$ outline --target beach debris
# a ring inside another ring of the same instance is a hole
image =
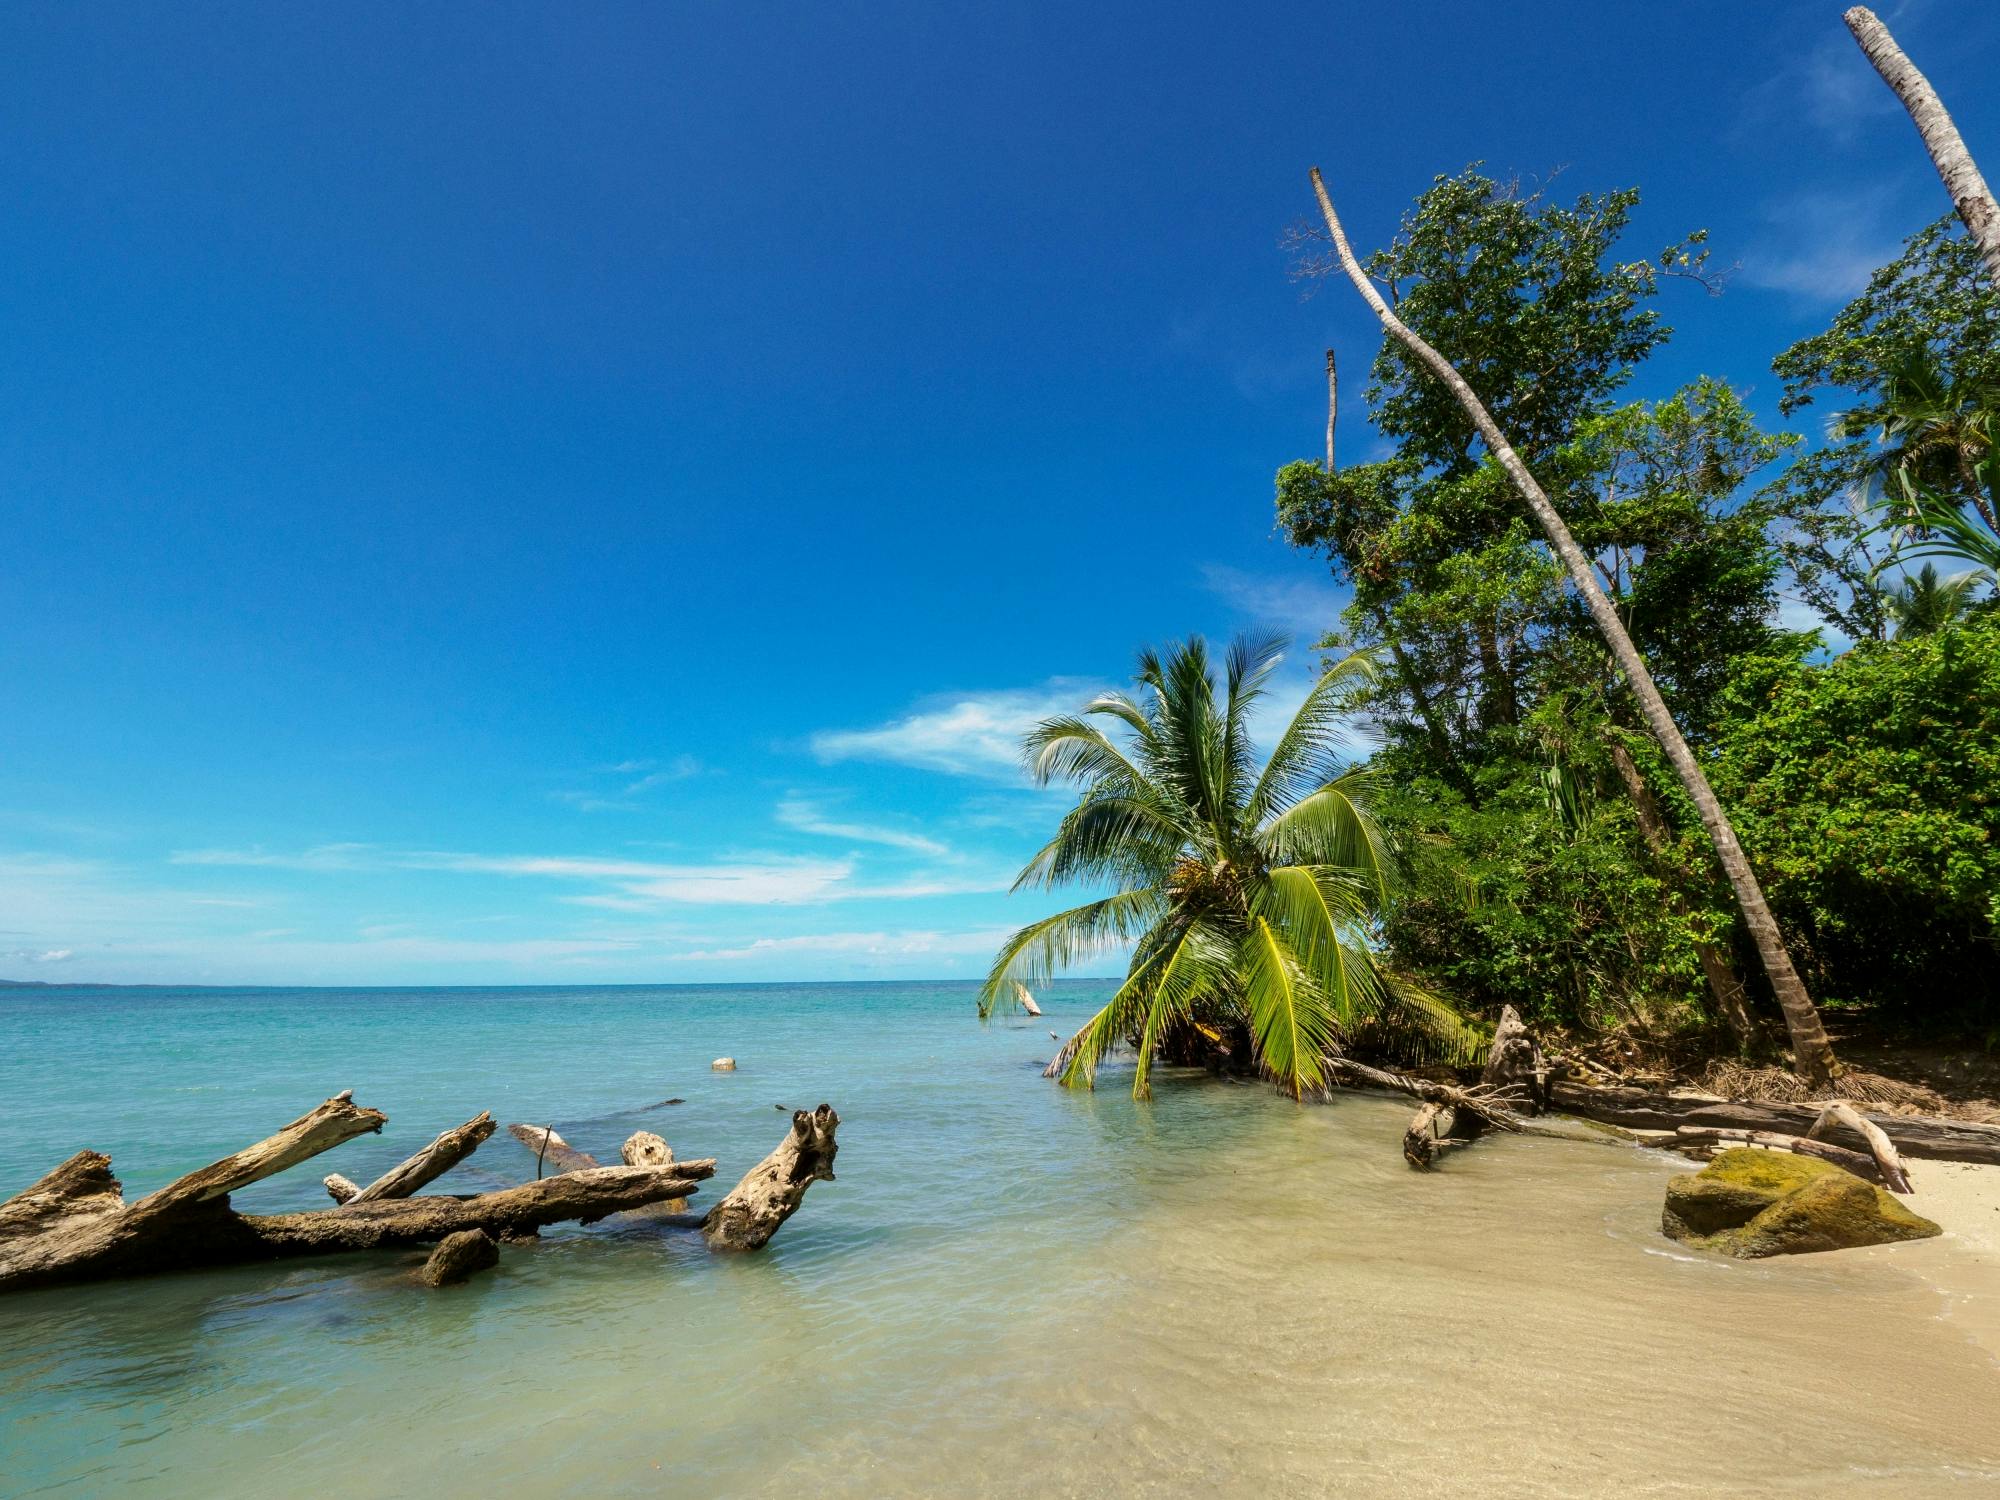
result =
[[[1725,1099],[1709,1093],[1686,1091],[1664,1093],[1635,1088],[1586,1085],[1557,1080],[1550,1084],[1550,1106],[1557,1111],[1634,1130],[1677,1131],[1683,1126],[1760,1131],[1830,1142],[1853,1150],[1874,1152],[1870,1138],[1825,1101],[1806,1103],[1757,1102]],[[1935,1115],[1887,1114],[1861,1111],[1845,1101],[1837,1101],[1848,1114],[1879,1131],[1901,1157],[2000,1164],[2000,1126]]]
[[[359,1194],[360,1188],[348,1178],[338,1173],[332,1173],[323,1178],[322,1183],[328,1194],[336,1204],[343,1204],[350,1201]]]
[[[599,1167],[598,1159],[572,1147],[551,1126],[537,1126],[515,1123],[507,1126],[508,1133],[528,1149],[537,1153],[539,1173],[542,1162],[553,1168],[558,1174]]]
[[[1829,1162],[1865,1179],[1885,1185],[1894,1192],[1908,1194],[1914,1189],[1897,1149],[1882,1130],[1841,1100],[1824,1105],[1819,1117],[1803,1136],[1758,1130],[1684,1125],[1660,1143],[1697,1159],[1712,1159],[1720,1150],[1742,1145],[1791,1152]],[[1868,1151],[1857,1151],[1819,1138],[1835,1124],[1842,1125],[1867,1143]]]
[[[735,1058],[726,1056],[715,1059],[711,1064],[711,1070],[721,1072],[729,1072],[737,1070],[737,1064]]]
[[[705,1217],[684,1214],[685,1202],[716,1169],[713,1159],[677,1160],[662,1137],[636,1131],[621,1149],[624,1165],[606,1166],[568,1144],[549,1126],[509,1125],[508,1131],[555,1173],[517,1186],[471,1195],[417,1194],[415,1190],[460,1161],[494,1132],[486,1112],[442,1136],[364,1189],[335,1173],[326,1180],[338,1207],[278,1214],[242,1214],[231,1209],[230,1193],[386,1124],[383,1113],[357,1106],[345,1090],[267,1138],[128,1204],[106,1154],[82,1150],[0,1206],[0,1291],[188,1268],[431,1244],[476,1231],[488,1241],[529,1239],[545,1226],[563,1222],[593,1223],[611,1215],[652,1208],[676,1228],[700,1228],[716,1250],[760,1249],[798,1207],[813,1180],[832,1180],[838,1117],[829,1105],[795,1113],[786,1138]]]
[[[425,1148],[344,1199],[336,1197],[336,1202],[349,1205],[381,1200],[407,1198],[470,1156],[497,1128],[490,1112],[483,1111],[472,1119],[439,1135]],[[326,1184],[331,1196],[334,1192],[334,1178],[328,1178]]]
[[[1887,1192],[1836,1165],[1815,1158],[1745,1146],[1726,1150],[1698,1174],[1686,1174],[1669,1179],[1661,1226],[1667,1237],[1742,1259],[1815,1252],[1931,1237],[1943,1233],[1939,1225],[1910,1211]]]
[[[673,1153],[665,1139],[653,1132],[639,1131],[634,1133],[621,1145],[620,1158],[627,1166],[668,1166],[674,1163]],[[686,1210],[686,1201],[682,1199],[663,1202],[658,1208],[661,1213],[680,1213]]]
[[[1447,1150],[1470,1143],[1489,1127],[1512,1133],[1532,1132],[1523,1117],[1538,1110],[1546,1073],[1540,1049],[1512,1006],[1504,1008],[1478,1085],[1463,1087],[1374,1068],[1343,1057],[1328,1059],[1336,1073],[1407,1094],[1422,1102],[1403,1135],[1403,1155],[1412,1168],[1428,1171]]]
[[[82,1150],[0,1207],[0,1290],[214,1265],[430,1243],[472,1227],[502,1238],[563,1221],[591,1222],[616,1212],[689,1195],[715,1170],[713,1161],[676,1162],[673,1166],[600,1168],[479,1195],[382,1199],[313,1211],[271,1215],[237,1214],[228,1195],[360,1135],[380,1130],[386,1116],[354,1104],[345,1090],[262,1141],[196,1171],[129,1205],[104,1153]]]
[[[840,1117],[824,1102],[814,1110],[794,1112],[791,1130],[777,1148],[741,1179],[734,1189],[712,1208],[702,1222],[702,1232],[711,1248],[731,1250],[761,1249],[799,1206],[813,1181],[834,1179],[833,1164],[837,1151],[836,1132]]]
[[[1016,1000],[1025,1012],[1032,1017],[1042,1016],[1042,1011],[1025,985],[1016,980],[1013,985]]]
[[[499,1251],[496,1241],[483,1229],[474,1228],[449,1235],[438,1244],[418,1274],[421,1281],[434,1289],[463,1282],[476,1272],[498,1265]]]

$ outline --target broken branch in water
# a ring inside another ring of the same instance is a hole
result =
[[[106,1155],[80,1151],[0,1207],[0,1290],[296,1256],[427,1244],[473,1230],[495,1239],[531,1235],[542,1226],[567,1221],[586,1223],[655,1204],[681,1205],[716,1168],[713,1159],[677,1161],[661,1137],[641,1131],[625,1143],[625,1165],[601,1166],[548,1129],[514,1126],[511,1133],[556,1161],[559,1174],[520,1186],[474,1195],[415,1195],[415,1190],[465,1158],[495,1127],[483,1112],[362,1189],[335,1173],[326,1180],[340,1207],[292,1213],[246,1215],[232,1210],[228,1194],[386,1123],[381,1112],[358,1107],[344,1091],[269,1137],[128,1205]],[[785,1141],[747,1175],[699,1225],[717,1249],[759,1249],[796,1210],[812,1181],[831,1180],[838,1115],[824,1105],[795,1115]]]

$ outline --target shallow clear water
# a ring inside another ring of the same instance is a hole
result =
[[[1553,1140],[1491,1140],[1421,1178],[1398,1155],[1404,1106],[1361,1094],[1301,1109],[1256,1086],[1172,1077],[1149,1108],[1117,1088],[1071,1094],[1038,1077],[1049,1036],[1089,1010],[1097,985],[1052,989],[1046,1022],[975,1023],[969,986],[931,984],[584,990],[0,992],[0,1194],[15,1191],[81,1145],[109,1151],[131,1197],[251,1141],[343,1086],[390,1117],[388,1128],[237,1196],[248,1207],[319,1206],[323,1171],[364,1179],[475,1112],[556,1125],[574,1143],[609,1159],[633,1128],[658,1129],[681,1154],[722,1158],[710,1198],[778,1141],[789,1108],[831,1101],[843,1114],[839,1168],[760,1257],[711,1257],[696,1237],[618,1220],[504,1249],[499,1271],[440,1294],[409,1283],[416,1252],[184,1275],[0,1299],[0,1495],[229,1496],[1122,1494],[1897,1495],[2000,1494],[2000,1367],[1969,1331],[1964,1253],[1948,1241],[1752,1265],[1685,1255],[1656,1233],[1667,1157]],[[501,1135],[439,1186],[468,1190],[533,1175],[528,1154]]]

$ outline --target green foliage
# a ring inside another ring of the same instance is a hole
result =
[[[1383,826],[1404,852],[1404,873],[1385,919],[1384,938],[1395,957],[1464,1005],[1489,1010],[1511,1003],[1533,1024],[1673,1027],[1700,1014],[1702,977],[1694,943],[1715,937],[1715,915],[1680,911],[1666,877],[1647,856],[1601,756],[1588,754],[1532,772],[1526,763],[1487,773],[1476,805],[1448,787],[1411,783],[1382,799]],[[1382,768],[1385,782],[1397,784],[1394,761]]]
[[[1964,1019],[2000,1004],[2000,947],[1996,947],[1996,902],[2000,902],[2000,619],[1985,611],[1961,624],[1887,643],[1865,643],[1829,664],[1813,665],[1792,651],[1746,661],[1725,699],[1725,729],[1710,771],[1795,949],[1825,995]]]
[[[1260,1067],[1294,1095],[1325,1083],[1324,1060],[1339,1039],[1368,1028],[1391,1030],[1420,1053],[1460,1057],[1470,1037],[1455,1015],[1423,991],[1382,972],[1368,934],[1389,881],[1389,859],[1370,810],[1370,778],[1337,763],[1336,734],[1352,695],[1374,672],[1367,656],[1352,656],[1319,677],[1261,769],[1255,764],[1248,719],[1281,655],[1276,640],[1237,641],[1225,659],[1220,698],[1206,645],[1198,636],[1164,654],[1141,654],[1137,697],[1108,693],[1076,715],[1045,720],[1025,742],[1029,766],[1038,781],[1070,780],[1081,792],[1053,838],[1022,871],[1015,887],[1084,883],[1113,886],[1113,894],[1022,928],[1001,947],[980,998],[982,1016],[1076,960],[1126,940],[1135,943],[1127,977],[1110,1001],[1065,1044],[1054,1066],[1065,1083],[1089,1085],[1102,1056],[1123,1039],[1137,1049],[1134,1096],[1147,1097],[1153,1059],[1191,1031],[1219,1037],[1224,1028],[1244,1033]]]
[[[1889,1004],[1992,1011],[1999,907],[1993,800],[2000,792],[2000,606],[1979,598],[1984,583],[1921,572],[1885,589],[1884,569],[1931,554],[2000,566],[1994,527],[2000,304],[1975,250],[1950,221],[1930,226],[1821,334],[1778,358],[1787,415],[1838,392],[1844,408],[1822,446],[1767,432],[1728,385],[1703,378],[1663,401],[1620,403],[1619,391],[1668,334],[1649,305],[1664,272],[1701,273],[1698,234],[1652,264],[1624,260],[1618,243],[1637,199],[1617,191],[1556,208],[1471,172],[1436,181],[1371,268],[1405,320],[1458,366],[1551,493],[1729,809],[1809,981],[1828,998]],[[1386,670],[1361,701],[1381,729],[1379,819],[1404,862],[1380,929],[1392,958],[1464,1003],[1563,1024],[1694,1027],[1711,1011],[1703,949],[1759,984],[1698,818],[1647,736],[1592,624],[1448,392],[1387,339],[1374,363],[1373,419],[1394,455],[1332,474],[1301,462],[1278,473],[1278,521],[1294,544],[1322,554],[1355,596],[1328,645],[1379,647]],[[1775,627],[1781,584],[1863,647],[1831,663],[1816,660],[1822,643]],[[1643,783],[1636,795],[1612,755],[1617,744]]]
[[[2000,380],[2000,298],[1977,250],[1953,218],[1944,218],[1911,237],[1899,259],[1875,273],[1867,289],[1838,314],[1827,331],[1792,346],[1773,362],[1784,388],[1779,408],[1788,415],[1833,392],[1858,399],[1829,424],[1829,443],[1794,465],[1767,495],[1772,511],[1790,519],[1778,545],[1801,595],[1825,619],[1854,640],[1884,637],[1890,618],[1874,582],[1889,561],[1894,537],[1883,533],[1884,518],[1920,544],[1904,554],[1954,556],[1991,569],[2000,558],[1995,532],[1996,471],[1991,446]]]

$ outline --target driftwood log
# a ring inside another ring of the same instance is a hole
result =
[[[564,1173],[595,1168],[601,1165],[596,1158],[571,1146],[550,1126],[535,1126],[515,1122],[507,1127],[510,1134],[538,1158],[538,1176],[545,1170]]]
[[[675,1158],[667,1142],[655,1132],[636,1131],[622,1145],[620,1155],[625,1165],[640,1166],[668,1166],[674,1163]],[[686,1200],[668,1200],[660,1206],[659,1212],[672,1214],[686,1212]]]
[[[1588,1119],[1630,1128],[1673,1131],[1684,1125],[1765,1131],[1780,1135],[1806,1136],[1818,1122],[1825,1105],[1735,1101],[1698,1093],[1661,1094],[1639,1089],[1598,1087],[1558,1081],[1550,1085],[1550,1105],[1555,1110]],[[2000,1126],[1935,1116],[1909,1116],[1862,1112],[1846,1105],[1848,1111],[1880,1130],[1902,1156],[2000,1165]],[[1861,1151],[1870,1150],[1870,1141],[1845,1121],[1835,1121],[1813,1137]]]
[[[781,1144],[745,1176],[704,1218],[701,1229],[711,1249],[752,1250],[762,1248],[798,1207],[813,1181],[834,1180],[833,1164],[837,1151],[836,1132],[840,1117],[824,1102],[813,1111],[795,1111],[790,1132]]]
[[[353,1204],[409,1197],[469,1156],[494,1133],[495,1125],[490,1112],[482,1112],[470,1121],[440,1134],[427,1147],[344,1199],[336,1196],[336,1203]],[[326,1183],[330,1194],[334,1192],[333,1178]]]

